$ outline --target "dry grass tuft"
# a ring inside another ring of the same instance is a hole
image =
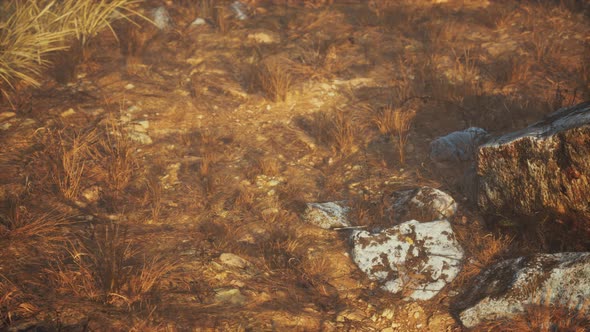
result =
[[[463,268],[461,273],[456,280],[459,284],[463,284],[466,281],[479,274],[483,269],[496,261],[499,257],[510,249],[510,246],[514,238],[506,235],[495,235],[491,233],[483,235],[478,235],[474,236],[473,232],[468,233],[462,232],[457,232],[457,237],[472,258]]]
[[[405,164],[405,145],[406,145],[413,120],[416,114],[416,110],[400,108],[395,108],[389,103],[387,106],[375,109],[371,108],[371,119],[374,124],[382,135],[389,135],[393,141],[394,137],[397,141],[400,163]]]
[[[139,167],[139,163],[135,151],[135,147],[124,131],[112,120],[110,125],[106,130],[106,137],[101,139],[93,151],[94,158],[101,162],[101,167],[106,170],[107,180],[107,185],[116,193],[120,193],[129,185],[134,178]]]
[[[47,271],[55,288],[60,292],[120,306],[123,305],[131,309],[142,306],[151,300],[161,278],[178,266],[157,256],[151,257],[142,254],[140,248],[129,237],[127,227],[113,222],[92,226],[83,237],[69,244],[69,259],[59,263]]]
[[[32,316],[39,310],[34,304],[27,300],[25,295],[21,289],[15,284],[0,274],[0,328],[4,327],[19,319],[21,319]]]
[[[79,194],[83,177],[85,170],[86,161],[89,155],[89,150],[97,138],[97,134],[94,130],[84,133],[69,133],[64,130],[60,130],[52,132],[50,130],[47,137],[49,140],[46,146],[54,155],[51,159],[53,179],[61,194],[68,200],[72,200],[77,198]],[[54,147],[57,150],[51,151]]]
[[[69,0],[58,2],[52,2],[37,0],[31,1],[10,1],[3,9],[7,15],[0,15],[0,73],[0,87],[2,94],[10,101],[10,92],[20,87],[39,86],[38,79],[50,62],[49,54],[69,48],[67,41],[72,38],[77,40],[83,56],[88,42],[99,32],[107,28],[114,32],[111,26],[112,20],[125,19],[131,21],[130,16],[141,15],[132,8],[140,0],[121,0],[79,1]]]
[[[14,1],[4,7],[6,15],[0,15],[0,88],[2,95],[10,101],[10,91],[16,89],[20,86],[39,86],[38,78],[48,64],[47,55],[53,52],[67,48],[63,41],[74,32],[68,28],[58,30],[55,25],[59,23],[50,11],[56,6],[53,2],[43,5],[38,1]]]
[[[275,102],[285,101],[290,88],[293,82],[293,78],[289,70],[289,66],[284,62],[288,59],[277,58],[271,57],[260,62],[257,72],[257,79],[260,87],[269,99]]]

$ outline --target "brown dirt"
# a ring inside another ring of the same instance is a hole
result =
[[[212,24],[189,26],[199,14],[187,0],[167,5],[176,26],[167,32],[116,24],[119,41],[107,30],[92,41],[87,60],[75,67],[74,75],[63,75],[70,64],[61,62],[39,90],[21,92],[18,110],[9,118],[10,105],[4,104],[0,113],[0,222],[0,287],[5,295],[0,301],[0,326],[44,326],[50,330],[87,327],[91,330],[251,330],[361,330],[459,330],[448,309],[453,294],[465,284],[466,277],[428,303],[405,303],[382,291],[363,276],[348,257],[346,234],[318,229],[303,223],[300,216],[305,202],[342,200],[379,201],[384,193],[425,184],[441,187],[464,201],[454,179],[438,172],[428,159],[429,142],[440,135],[478,125],[496,135],[527,126],[554,109],[590,99],[590,29],[588,9],[572,1],[448,1],[439,3],[423,0],[378,7],[351,2],[287,4],[251,0],[255,12],[245,22],[227,18],[227,32]],[[455,227],[471,258],[465,270],[471,275],[494,260],[481,254],[491,243],[471,240],[492,232],[466,203]],[[388,106],[416,112],[405,148],[405,164],[400,164],[397,135],[378,128],[379,113]],[[64,160],[76,137],[87,143],[74,164],[83,164],[79,184]],[[534,235],[512,243],[513,251],[491,250],[493,255],[516,253],[536,249]],[[249,262],[249,268],[231,268],[219,262],[221,253],[235,253]],[[288,81],[283,96],[265,87],[261,74]],[[148,135],[152,143],[146,144],[125,138],[132,133]],[[149,273],[158,281],[144,291],[134,290],[137,285],[146,285]],[[146,11],[160,4],[152,0],[144,4]],[[154,271],[160,264],[169,267],[159,274]],[[127,231],[118,233],[112,224],[120,225]],[[106,278],[120,284],[103,285]],[[260,43],[266,36],[277,42]],[[68,84],[56,83],[70,77]]]

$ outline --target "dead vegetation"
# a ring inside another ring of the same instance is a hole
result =
[[[345,234],[314,229],[300,220],[307,201],[352,201],[351,216],[356,227],[387,227],[392,221],[382,197],[388,192],[432,183],[460,196],[452,181],[439,175],[428,160],[428,142],[440,135],[477,124],[496,134],[522,128],[554,109],[590,98],[588,42],[575,34],[590,30],[576,1],[562,1],[556,4],[492,2],[484,9],[475,2],[435,4],[425,1],[307,1],[276,4],[251,2],[250,19],[238,22],[225,1],[182,1],[164,5],[178,24],[168,31],[159,31],[144,18],[154,9],[149,1],[12,1],[0,3],[0,87],[6,100],[0,107],[0,168],[0,218],[0,314],[0,330],[27,321],[56,330],[63,306],[73,311],[73,325],[96,330],[171,330],[191,327],[216,330],[328,330],[391,327],[378,311],[390,299],[350,265]],[[544,228],[488,227],[469,219],[453,225],[469,259],[451,289],[459,289],[492,262],[526,252],[585,249],[568,241],[550,241],[539,234],[553,232]],[[493,323],[489,330],[542,330],[549,324],[574,330],[587,324],[587,318],[555,309],[532,308],[522,321]],[[218,261],[222,253],[234,253],[248,262],[247,268],[229,268]],[[432,312],[448,310],[447,292],[437,302],[423,306]],[[153,138],[151,145],[136,140],[140,121],[150,121],[140,132]],[[263,43],[249,37],[253,33],[276,34]],[[242,296],[220,300],[227,289]],[[30,104],[29,110],[20,106],[20,94]],[[191,26],[196,17],[205,19],[204,25]],[[346,309],[358,315],[338,318]],[[64,115],[66,105],[72,105],[73,115]]]

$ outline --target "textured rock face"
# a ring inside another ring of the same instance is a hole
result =
[[[375,234],[365,231],[354,231],[351,238],[353,243],[352,254],[354,262],[372,279],[379,281],[384,289],[393,293],[400,294],[408,299],[427,300],[436,295],[445,285],[453,280],[459,272],[463,256],[463,251],[456,240],[449,221],[444,220],[422,223],[412,220]]]
[[[525,306],[530,304],[559,306],[574,309],[580,309],[590,296],[590,253],[560,253],[558,254],[540,254],[526,258],[520,258],[503,261],[491,267],[478,277],[473,287],[462,294],[456,306],[461,321],[466,327],[471,328],[486,320],[495,320],[501,318],[506,318],[524,312]]]
[[[308,203],[306,211],[304,216],[304,220],[323,229],[329,229],[341,227],[347,227],[351,225],[347,218],[347,214],[349,210],[345,202],[326,202],[324,203]]]
[[[394,192],[388,199],[386,211],[392,214],[394,222],[401,222],[410,220],[429,221],[447,219],[453,217],[457,210],[457,204],[453,198],[448,194],[435,188],[427,187],[421,187],[421,188],[399,191]]]
[[[514,214],[531,216],[541,212],[568,219],[582,219],[588,226],[590,221],[590,187],[588,183],[590,176],[590,101],[568,109],[564,109],[552,114],[545,120],[530,126],[523,130],[494,139],[479,148],[477,159],[478,189],[478,205],[484,213],[493,213],[503,211]]]
[[[431,142],[430,147],[430,158],[440,166],[457,166],[454,164],[473,161],[478,147],[482,143],[489,139],[489,135],[484,129],[476,127],[471,127],[462,131],[454,132],[442,137],[440,137]]]

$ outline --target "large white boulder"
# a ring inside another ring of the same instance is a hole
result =
[[[524,311],[527,305],[538,305],[564,307],[575,310],[580,308],[590,299],[590,253],[571,253],[545,254],[506,260],[490,267],[476,279],[475,284],[460,296],[455,306],[463,325],[469,328],[475,327],[482,322],[512,317]]]
[[[450,224],[447,220],[442,220],[422,223],[416,220],[412,220],[374,234],[366,231],[354,231],[352,235],[352,258],[359,268],[372,279],[380,282],[383,289],[396,294],[400,294],[407,299],[422,300],[432,299],[443,287],[454,279],[460,270],[463,257],[463,251],[456,239]]]

